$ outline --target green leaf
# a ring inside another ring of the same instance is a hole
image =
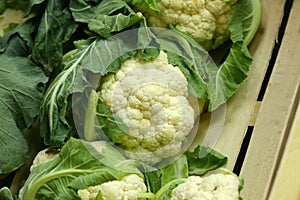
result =
[[[183,155],[169,165],[161,169],[162,176],[161,177],[161,185],[163,186],[173,180],[183,178],[188,178],[189,172],[188,164],[187,159],[185,155]]]
[[[2,13],[6,10],[7,6],[5,1],[1,1],[0,4],[0,14],[4,14]]]
[[[194,96],[200,99],[208,100],[209,96],[209,92],[208,84],[210,84],[208,79],[210,71],[214,68],[218,69],[217,68],[210,59],[208,52],[204,49],[195,41],[187,35],[173,28],[170,30],[164,31],[158,35],[159,41],[161,45],[161,49],[167,51],[168,59],[170,64],[179,68],[187,78],[189,85],[189,92]],[[224,91],[215,89],[219,93]],[[212,101],[209,103],[214,104]]]
[[[95,11],[96,15],[112,15],[115,13],[121,13],[125,14],[134,13],[134,12],[126,2],[127,1],[121,0],[102,0],[100,4],[99,4],[95,7]]]
[[[69,101],[72,93],[79,89],[78,87],[74,86],[77,82],[78,78],[84,78],[81,66],[81,63],[86,57],[93,46],[94,43],[87,42],[82,44],[79,49],[75,50],[64,58],[63,64],[65,65],[64,69],[61,73],[56,76],[52,83],[48,88],[43,98],[41,105],[40,119],[41,123],[41,132],[44,139],[44,143],[52,148],[58,148],[64,145],[65,139],[69,137],[69,134],[72,128],[66,118],[67,111],[73,103]]]
[[[22,199],[26,200],[39,199],[79,199],[77,193],[77,189],[81,189],[87,186],[96,185],[108,181],[118,179],[128,173],[133,173],[140,174],[137,168],[129,166],[125,164],[126,159],[116,150],[107,143],[103,142],[91,143],[72,138],[64,145],[58,157],[41,165],[34,168],[33,169],[24,186]]]
[[[161,13],[160,12],[160,10],[158,8],[155,0],[128,0],[128,2],[129,2],[134,6],[142,10],[151,10],[157,14]]]
[[[91,19],[95,17],[95,14],[93,4],[97,4],[102,0],[96,0],[96,2],[95,2],[92,0],[71,0],[70,3],[69,7],[71,11],[75,21],[78,22],[86,23]]]
[[[86,175],[83,175],[71,181],[68,186],[76,190],[80,189],[84,189],[90,186],[99,185],[105,182],[118,179],[120,174],[118,172],[108,168],[105,168],[101,169],[97,169],[95,173],[90,174]]]
[[[185,153],[187,157],[189,169],[189,175],[202,175],[211,170],[213,170],[219,168],[223,166],[227,163],[227,157],[216,151],[208,147],[203,146],[199,146],[195,148],[193,152],[189,151]]]
[[[119,11],[118,13],[121,13],[123,9],[124,10],[128,11],[127,7],[128,8],[129,8],[125,1],[119,0],[102,0],[104,1],[98,0],[71,0],[70,5],[70,9],[74,18],[76,22],[88,23],[91,19],[95,19],[97,16],[101,15],[110,15]]]
[[[28,20],[22,24],[17,26],[8,32],[1,38],[0,39],[0,52],[8,55],[25,57],[30,55],[34,44],[33,33],[37,30],[38,24],[38,18],[35,17]]]
[[[4,187],[0,189],[0,199],[5,200],[14,200],[14,199],[9,189],[10,188]]]
[[[152,171],[147,171],[144,173],[144,177],[148,192],[151,192],[155,194],[161,187],[161,181],[160,176],[161,178],[161,174],[160,170],[150,170]]]
[[[239,0],[234,6],[232,16],[229,24],[229,28],[231,32],[231,38],[233,42],[238,41],[244,40],[245,44],[247,45],[251,42],[259,27],[261,19],[261,11],[262,9],[260,0]]]
[[[83,96],[88,96],[87,102],[86,109],[83,108],[85,114],[84,123],[84,138],[89,141],[93,141],[99,139],[109,139],[113,143],[117,143],[121,137],[125,136],[128,131],[128,127],[124,123],[121,118],[116,115],[112,114],[110,110],[110,107],[102,103],[96,91],[94,90],[84,91],[89,94]]]
[[[132,13],[127,15],[121,14],[123,13],[119,13],[116,15],[111,16],[105,15],[97,15],[96,19],[91,19],[88,24],[89,29],[94,32],[100,35],[101,37],[105,38],[109,38],[112,34],[132,26],[140,21],[143,17],[141,13]]]
[[[239,41],[240,42],[233,43],[229,53],[226,59],[216,71],[212,69],[212,75],[210,78],[212,84],[209,85],[210,93],[210,97],[209,97],[214,104],[209,104],[209,110],[211,111],[216,109],[220,105],[224,103],[228,99],[234,95],[238,88],[241,83],[246,79],[249,68],[252,62],[252,58],[248,51],[247,46],[243,42]],[[216,92],[218,91],[222,91],[224,93]]]
[[[184,183],[186,180],[186,178],[179,178],[181,179],[176,179],[169,182],[162,187],[161,186],[160,190],[156,193],[155,200],[170,200],[171,198],[171,194],[173,189],[175,188],[180,184]]]
[[[74,21],[70,11],[67,6],[67,1],[55,0],[48,0],[45,11],[43,15],[36,35],[33,49],[32,53],[32,57],[33,61],[41,66],[48,76],[53,70],[61,66],[61,62],[63,54],[63,42],[67,41],[72,35],[74,33],[78,25]]]
[[[38,115],[40,102],[42,98],[42,93],[38,88],[38,84],[47,80],[42,71],[34,64],[26,58],[12,57],[5,55],[0,55],[0,77],[2,77],[0,81],[0,112],[6,114],[0,115],[0,152],[2,152],[2,156],[0,158],[0,174],[4,174],[9,173],[23,165],[27,159],[29,148],[23,134],[22,130],[32,125],[34,118]]]
[[[7,6],[8,8],[12,8],[18,10],[24,10],[28,8],[30,4],[29,0],[3,0],[6,1]]]
[[[31,13],[37,9],[35,8],[39,8],[43,3],[47,2],[47,0],[29,0],[30,4],[29,2],[29,6],[25,12],[24,17],[26,17]]]
[[[191,94],[198,98],[209,102],[208,110],[213,111],[228,100],[237,90],[239,86],[247,76],[248,71],[252,61],[251,55],[249,53],[247,47],[243,41],[241,29],[233,29],[232,37],[235,42],[232,44],[229,52],[226,56],[225,61],[219,66],[215,65],[209,54],[195,41],[190,37],[185,34],[180,32],[172,27],[172,31],[167,31],[158,35],[161,48],[167,51],[169,63],[180,68],[180,69],[187,78],[189,85],[189,90]]]

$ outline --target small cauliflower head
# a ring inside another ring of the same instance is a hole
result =
[[[177,155],[182,151],[182,144],[193,128],[195,120],[195,111],[188,99],[188,84],[187,80],[179,68],[175,67],[168,63],[167,54],[161,51],[159,56],[149,61],[145,61],[136,56],[123,62],[120,70],[115,74],[111,74],[104,78],[100,91],[100,97],[104,103],[110,106],[112,112],[121,118],[129,129],[127,135],[120,138],[118,142],[123,149],[126,156],[133,159],[141,160],[149,164],[154,164],[165,158]]]
[[[42,164],[52,160],[59,155],[57,151],[57,153],[51,152],[47,152],[50,150],[48,149],[44,149],[42,150],[36,155],[30,168],[30,170],[31,172],[33,168],[38,166]]]
[[[216,174],[212,174],[203,178],[199,176],[190,176],[184,183],[179,185],[174,189],[172,191],[171,196],[171,200],[184,200],[182,199],[197,200],[201,199],[210,200],[239,200],[240,195],[239,194],[240,179],[236,175],[228,173],[224,174],[225,173],[218,173]]]
[[[145,10],[141,9],[144,13],[147,19],[150,26],[167,28],[170,25],[172,25],[180,31],[185,32],[189,34],[197,41],[201,44],[208,50],[215,48],[223,43],[229,39],[230,33],[228,28],[228,24],[230,20],[232,12],[232,7],[238,0],[227,0],[229,1],[221,0],[156,0],[158,9],[161,11],[157,14],[149,9]]]
[[[91,186],[86,189],[82,189],[77,192],[79,197],[83,200],[95,200],[98,194],[101,193],[103,200],[136,200],[141,199],[137,197],[141,193],[146,193],[147,189],[143,179],[137,175],[133,174],[131,174],[124,177],[120,180],[111,181],[103,183],[99,185],[93,186]]]

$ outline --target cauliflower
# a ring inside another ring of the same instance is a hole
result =
[[[30,168],[30,170],[31,172],[33,168],[47,162],[52,160],[59,155],[57,151],[57,153],[52,152],[48,152],[49,149],[45,149],[43,150],[42,150],[36,155]]]
[[[228,24],[230,20],[232,11],[232,7],[238,0],[184,0],[181,1],[177,0],[156,0],[157,6],[160,12],[159,15],[150,9],[136,8],[142,10],[147,19],[150,26],[158,27],[162,27],[166,28],[170,25],[172,25],[180,31],[185,32],[189,34],[197,41],[201,44],[208,50],[212,48],[215,48],[224,42],[229,39],[230,33],[228,28]]]
[[[212,174],[203,178],[199,176],[191,176],[187,178],[186,182],[182,183],[172,190],[171,196],[171,200],[186,200],[184,199],[193,200],[239,200],[240,195],[239,194],[240,180],[236,175],[228,173],[219,173],[215,174]]]
[[[78,194],[81,199],[84,200],[92,200],[96,199],[97,195],[101,193],[103,200],[134,200],[141,199],[137,197],[141,193],[145,193],[147,190],[146,186],[144,182],[143,178],[140,177],[134,174],[132,174],[124,177],[120,180],[119,181],[115,180],[115,181],[106,182],[96,186],[92,186],[85,189],[78,190]]]
[[[149,62],[142,60],[137,57],[129,59],[123,62],[120,70],[115,74],[111,74],[105,77],[100,89],[100,97],[105,104],[110,106],[112,112],[120,117],[129,128],[127,135],[121,137],[118,142],[125,151],[125,155],[131,158],[141,160],[149,164],[154,164],[165,158],[177,155],[181,152],[183,142],[191,131],[194,125],[195,117],[195,111],[188,99],[188,84],[187,80],[180,69],[169,64],[166,53],[161,51],[159,56]]]

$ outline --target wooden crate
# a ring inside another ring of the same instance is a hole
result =
[[[294,128],[299,122],[298,117],[294,117],[299,103],[300,65],[300,55],[298,50],[300,47],[300,0],[293,1],[286,1],[287,8],[291,4],[291,10],[286,9],[287,23],[286,27],[284,31],[280,47],[274,64],[274,68],[271,74],[269,82],[257,116],[247,153],[244,161],[240,175],[246,179],[246,187],[243,194],[251,199],[291,199],[289,198],[280,198],[275,195],[270,197],[270,192],[274,183],[280,161],[285,157],[281,157],[286,148],[286,142],[290,135],[292,138],[297,139],[294,135],[298,135],[300,130],[295,128],[291,129],[292,125]],[[264,20],[272,24],[273,17],[284,11],[279,11],[278,8],[282,9],[283,1],[274,1],[270,2],[264,1],[264,15],[274,12],[274,16],[265,16]],[[300,170],[298,167],[298,173],[285,178],[291,180],[300,180]],[[296,186],[298,188],[296,196],[295,200],[300,199],[300,185]],[[290,195],[293,191],[287,186],[284,195]],[[298,151],[295,158],[295,168],[300,156]],[[272,6],[276,7],[276,9],[272,9]],[[263,21],[262,28],[265,26]]]
[[[286,142],[290,134],[292,124],[296,125],[300,120],[294,120],[299,101],[300,65],[300,53],[297,52],[300,47],[300,1],[278,0],[261,0],[262,6],[262,20],[258,32],[249,47],[254,60],[247,79],[241,86],[238,91],[234,96],[226,105],[226,111],[225,122],[218,140],[214,147],[216,149],[228,156],[229,161],[226,167],[238,174],[245,180],[245,187],[242,194],[246,199],[259,200],[269,199],[294,200],[290,198],[281,198],[276,196],[280,192],[276,192],[276,188],[281,188],[282,184],[278,183],[282,172],[276,173],[286,146]],[[214,125],[209,124],[211,119],[210,115],[204,117],[202,126],[199,131],[200,136],[196,143],[204,140],[203,135],[207,134],[207,128]],[[294,195],[300,194],[300,181],[298,181],[299,184],[294,186]],[[297,134],[300,130],[296,128],[292,129],[296,133],[291,136],[295,140],[300,138]],[[294,180],[300,180],[300,169],[298,164],[297,172]],[[300,159],[300,149],[296,154],[295,159]],[[300,141],[291,141],[291,143],[299,144]],[[272,185],[276,186],[272,192]],[[290,188],[285,188],[286,193]],[[300,199],[299,195],[295,200]],[[289,153],[285,153],[285,158]]]
[[[285,164],[279,161],[287,159],[289,150],[285,151],[286,143],[291,144],[299,144],[292,139],[299,139],[296,134],[300,131],[296,124],[300,122],[300,111],[297,111],[299,120],[294,120],[297,107],[299,103],[300,63],[300,53],[298,54],[298,50],[300,47],[300,17],[297,17],[300,12],[300,0],[262,0],[262,20],[258,32],[249,47],[254,60],[247,78],[232,99],[224,106],[211,115],[203,116],[201,119],[199,135],[196,139],[195,143],[204,140],[202,132],[206,133],[209,127],[215,127],[220,133],[217,137],[217,141],[207,141],[217,150],[228,156],[229,161],[226,167],[238,173],[245,181],[245,187],[242,194],[245,198],[254,200],[267,199],[292,199],[290,198],[278,198],[277,188],[281,188],[280,182]],[[15,13],[7,13],[9,21],[0,19],[0,27],[5,27],[9,22],[14,21],[19,22],[20,18],[16,17]],[[296,157],[300,160],[300,150]],[[299,171],[296,177],[300,180]],[[300,189],[300,182],[299,185],[294,187]],[[211,122],[212,117],[217,120]],[[285,29],[285,21],[288,22]],[[298,172],[300,164],[298,163]],[[263,87],[267,84],[266,89]]]

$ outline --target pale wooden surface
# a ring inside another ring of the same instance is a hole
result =
[[[299,105],[297,112],[286,147],[276,176],[271,192],[269,199],[274,200],[300,200],[300,107]]]
[[[282,43],[265,96],[262,102],[254,128],[247,154],[244,161],[243,167],[240,175],[245,178],[245,189],[243,193],[245,197],[256,200],[267,199],[270,187],[272,185],[273,177],[277,169],[277,165],[280,160],[286,139],[289,133],[291,124],[294,117],[295,111],[299,101],[300,65],[300,57],[299,53],[300,43],[300,22],[299,18],[300,8],[300,1],[294,1],[287,26]],[[276,0],[268,5],[275,4]]]
[[[253,63],[245,83],[244,81],[236,94],[229,101],[226,105],[226,116],[224,126],[215,125],[215,123],[209,123],[209,119],[210,115],[203,117],[203,124],[201,124],[196,142],[203,141],[203,136],[207,131],[207,127],[212,128],[211,126],[216,126],[215,130],[221,129],[221,134],[218,141],[214,147],[217,150],[228,156],[229,160],[227,166],[228,169],[233,170],[235,164],[247,129],[251,121],[253,121],[252,116],[255,110],[257,99],[272,53],[273,48],[277,39],[278,32],[283,15],[284,6],[285,0],[262,0],[262,18],[261,25],[254,39],[250,45],[250,52],[253,57]]]

